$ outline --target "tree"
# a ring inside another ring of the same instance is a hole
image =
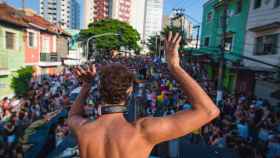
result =
[[[187,43],[187,36],[186,32],[182,31],[181,27],[175,27],[177,26],[170,27],[172,26],[168,26],[166,27],[165,27],[161,33],[161,35],[165,37],[169,35],[168,34],[170,31],[174,33],[179,33],[181,35],[182,39],[180,45],[180,50],[184,49],[183,48]]]
[[[152,35],[154,36],[150,36],[147,41],[147,44],[146,44],[148,48],[150,51],[150,53],[155,54],[157,54],[157,52],[159,48],[156,47],[158,47],[160,43],[160,39],[158,35]]]
[[[140,45],[139,47],[138,42],[140,40],[140,36],[138,32],[131,26],[127,23],[112,19],[105,19],[93,23],[89,25],[89,28],[80,32],[80,38],[84,40],[85,40],[92,36],[105,33],[111,33],[120,34],[120,36],[106,36],[99,38],[95,39],[95,45],[97,50],[101,52],[103,51],[108,52],[112,51],[113,50],[120,50],[122,47],[129,50],[133,50],[137,53],[140,49]]]
[[[182,40],[180,45],[181,45],[180,49],[182,49],[184,45],[186,45],[187,38],[186,33],[182,32],[182,29],[179,27],[172,26],[174,27],[172,27],[168,26],[163,29],[164,30],[160,33],[161,35],[161,37],[166,37],[170,31],[174,33],[177,32],[182,36]],[[159,35],[153,35],[149,37],[146,44],[147,46],[151,52],[152,53],[158,54],[156,53],[158,53],[159,45],[161,44],[163,47],[163,41],[160,42],[160,38]]]
[[[30,66],[26,66],[28,67],[24,67],[16,71],[16,73],[12,78],[11,87],[14,91],[17,97],[18,96],[22,96],[26,95],[29,89],[29,83],[32,77],[33,72],[34,72],[32,67]]]

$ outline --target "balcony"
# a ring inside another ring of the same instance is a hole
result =
[[[4,54],[0,54],[0,76],[4,75],[8,75],[9,74],[8,65],[8,55]]]
[[[61,62],[60,57],[58,53],[47,53],[41,52],[40,55],[40,61],[39,66],[47,67],[52,66],[57,66],[61,65]]]

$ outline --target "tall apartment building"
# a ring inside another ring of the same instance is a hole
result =
[[[53,23],[55,23],[62,26],[64,28],[80,29],[80,7],[79,3],[75,0],[40,0],[40,15],[42,16],[49,21]]]
[[[110,17],[109,16],[109,0],[91,0],[94,1],[94,21],[96,21]]]
[[[93,22],[94,22],[94,0],[84,0],[84,9],[83,16],[85,16],[81,19],[84,19],[83,26],[83,28],[86,28],[84,29],[88,28],[88,25]]]
[[[129,23],[133,26],[133,28],[137,30],[140,35],[141,39],[143,39],[144,35],[144,30],[145,18],[146,0],[132,0],[131,9],[131,15]]]
[[[117,19],[121,21],[128,22],[135,29],[140,33],[142,40],[147,39],[152,35],[159,33],[162,29],[163,6],[164,0],[84,0],[85,8],[84,12],[85,28],[87,28],[87,26],[90,22],[97,21],[102,19],[109,18]]]
[[[129,22],[130,18],[131,6],[131,1],[133,0],[93,0],[94,2],[94,21],[97,21],[106,18],[111,18],[121,20],[119,21]]]
[[[164,0],[146,0],[145,9],[145,14],[144,31],[144,35],[143,39],[146,40],[151,36],[157,34],[159,34],[162,29],[163,14],[163,10]]]

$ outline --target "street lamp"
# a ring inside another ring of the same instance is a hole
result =
[[[86,53],[87,59],[88,61],[89,53],[89,43],[91,39],[92,41],[92,39],[106,36],[120,36],[120,34],[118,33],[102,33],[104,34],[94,35],[92,36],[87,39],[86,48]]]

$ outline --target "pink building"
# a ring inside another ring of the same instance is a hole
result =
[[[65,53],[57,50],[57,45],[62,43],[57,41],[63,36],[63,30],[44,19],[43,17],[36,15],[34,11],[30,10],[24,10],[25,15],[24,18],[28,23],[30,27],[26,30],[25,49],[25,61],[26,65],[33,65],[36,69],[37,74],[53,74],[57,72],[57,68],[61,65],[61,57],[64,57]],[[64,47],[68,47],[67,38],[63,45]]]

